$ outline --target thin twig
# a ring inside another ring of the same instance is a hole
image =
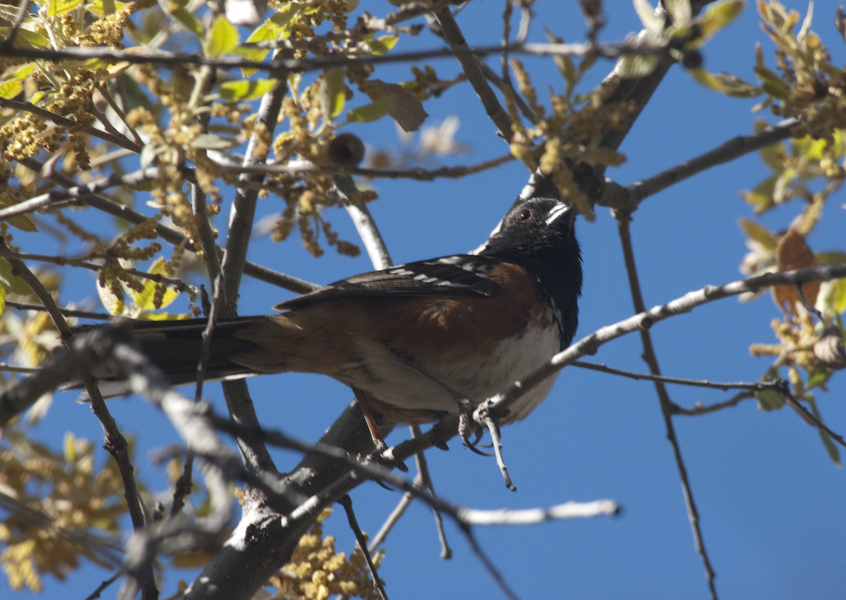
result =
[[[388,600],[388,597],[378,573],[367,545],[367,540],[360,528],[357,522],[353,508],[351,497],[346,493],[338,502],[344,509],[347,516],[348,522],[355,536],[366,563],[370,571],[373,582],[382,600]]]
[[[746,382],[713,382],[705,380],[697,380],[682,378],[678,378],[621,370],[609,367],[603,364],[597,364],[580,361],[574,361],[572,366],[630,378],[637,380],[658,381],[666,383],[697,387],[716,389],[726,391],[733,389],[741,389],[753,391],[774,390],[780,389],[776,381]]]
[[[474,48],[465,47],[446,48],[379,55],[342,55],[300,59],[275,58],[269,62],[260,62],[236,58],[211,58],[201,54],[171,54],[163,52],[134,53],[119,51],[109,47],[68,47],[60,49],[16,48],[6,49],[6,56],[51,61],[100,59],[105,62],[127,62],[133,64],[153,64],[169,67],[188,65],[202,65],[228,69],[254,69],[274,74],[286,71],[297,73],[311,72],[337,66],[349,66],[361,64],[381,64],[401,62],[416,62],[421,60],[465,56],[486,56],[504,51],[539,56],[583,56],[591,53],[603,58],[617,58],[624,55],[665,55],[668,49],[662,44],[656,45],[647,41],[632,39],[631,41],[593,45],[588,43],[572,44],[535,43],[485,46]]]
[[[237,316],[237,303],[242,276],[245,270],[248,249],[254,225],[256,204],[258,197],[258,190],[237,188],[230,210],[229,229],[225,252],[221,265],[221,276],[219,281],[222,297],[227,300],[220,317]],[[283,100],[288,93],[287,73],[279,70],[279,86],[263,96],[256,114],[255,130],[249,141],[243,164],[247,166],[263,163],[266,158],[267,139],[271,138],[276,127]],[[232,419],[245,424],[258,426],[259,422],[246,382],[239,380],[222,382],[223,393]],[[251,471],[261,474],[278,474],[275,464],[266,447],[262,442],[239,440],[238,445],[245,463]],[[249,497],[244,510],[248,513],[264,504],[264,499],[252,490],[248,490]],[[262,182],[264,175],[242,175],[241,178],[254,182]]]
[[[134,528],[137,532],[145,526],[143,511],[133,467],[130,461],[127,443],[110,414],[90,372],[85,368],[81,372],[93,411],[99,420],[104,431],[105,447],[115,460],[123,483],[126,502]],[[26,282],[41,301],[54,323],[66,345],[70,341],[71,331],[52,296],[39,280],[19,258],[6,254],[5,256],[12,268],[12,272]],[[159,596],[151,563],[138,573],[143,600],[156,600]],[[0,238],[0,249],[5,253],[8,249],[3,238]]]
[[[456,54],[457,58],[469,81],[482,103],[488,116],[494,123],[503,139],[509,144],[512,137],[512,129],[511,118],[503,108],[487,81],[474,56],[470,54],[459,53],[456,51],[468,49],[467,43],[452,15],[450,8],[446,7],[433,13],[441,27],[444,38]]]
[[[97,272],[102,269],[103,265],[80,259],[67,258],[59,256],[52,256],[13,252],[6,247],[0,245],[0,256],[9,259],[30,260],[65,266],[71,266],[83,268]],[[127,274],[171,286],[180,291],[193,295],[198,293],[196,287],[181,280],[154,273],[149,273],[133,268],[123,269]]]
[[[7,36],[0,44],[0,53],[5,53],[7,49],[12,48],[19,30],[23,23],[29,15],[32,2],[32,0],[25,0],[18,6],[18,12]]]
[[[414,498],[413,493],[405,492],[393,510],[388,516],[380,529],[369,543],[368,547],[370,552],[374,552],[383,543],[387,536],[411,504]],[[420,485],[420,474],[415,475],[414,484]]]
[[[145,146],[144,141],[135,129],[129,125],[125,113],[117,103],[109,91],[105,83],[97,84],[97,89],[121,121],[125,128],[132,136],[135,142],[141,146]],[[92,166],[94,165],[94,161],[91,162]]]
[[[808,424],[824,431],[841,446],[846,447],[846,440],[840,435],[834,432],[813,414],[800,404],[790,389],[789,383],[785,380],[779,380],[781,384],[781,392],[785,397],[787,404],[791,406],[803,419]]]
[[[436,495],[434,488],[433,481],[429,472],[428,465],[425,455],[422,451],[415,454],[415,458],[421,485],[428,489],[433,496]],[[439,510],[433,507],[433,513],[440,543],[441,543],[441,558],[447,560],[452,557],[452,551],[447,540],[445,531],[443,525],[443,519]],[[412,439],[421,436],[422,433],[419,425],[410,425]]]
[[[76,185],[63,190],[56,190],[36,196],[18,204],[0,210],[0,220],[5,220],[15,216],[32,212],[46,208],[59,201],[72,200],[87,200],[90,195],[98,194],[110,188],[118,186],[126,186],[133,187],[150,180],[155,179],[160,175],[157,167],[149,167],[126,175],[113,174],[86,184]]]
[[[273,270],[255,263],[247,261],[244,267],[244,274],[267,283],[298,293],[307,293],[321,287],[310,282],[285,274]],[[134,224],[139,224],[149,221],[149,217],[126,206],[115,202],[98,194],[94,194],[85,198],[84,203],[92,207]],[[178,245],[186,243],[188,239],[181,231],[157,222],[156,231],[160,237],[171,244]],[[74,180],[58,172],[50,174],[49,178],[65,188],[79,187]],[[43,164],[33,158],[28,158],[19,162],[24,166],[36,172],[41,171]],[[0,210],[0,220],[4,219],[4,212]],[[219,255],[223,251],[218,249]]]
[[[700,523],[700,519],[685,463],[682,455],[672,419],[674,405],[662,381],[654,380],[654,385],[658,397],[665,426],[667,438],[671,445],[680,479],[685,502],[694,540],[696,551],[700,556],[706,573],[706,577],[712,600],[718,599],[715,583],[715,573],[705,546]],[[636,267],[629,225],[630,219],[628,214],[620,214],[617,219],[619,236],[621,240],[634,308],[638,314],[646,311]],[[643,357],[653,376],[661,376],[660,369],[650,333],[646,328],[640,331],[643,350]]]
[[[484,551],[476,539],[472,530],[468,526],[464,531],[471,548],[500,589],[506,596],[510,600],[520,600],[516,593],[510,587],[505,580],[503,576]]]
[[[0,371],[6,372],[10,372],[31,374],[39,370],[37,369],[39,368],[21,367],[12,365],[5,363],[0,363]]]
[[[0,108],[10,108],[31,113],[53,122],[62,127],[74,130],[78,130],[138,154],[142,151],[142,146],[121,135],[117,135],[88,126],[82,126],[77,122],[52,112],[46,110],[28,102],[24,102],[8,99],[0,98]]]
[[[691,409],[689,409],[676,405],[673,413],[681,416],[696,416],[715,412],[736,406],[741,402],[745,400],[755,398],[755,392],[746,391],[737,394],[728,400],[710,405],[698,405]]]
[[[396,169],[351,168],[346,171],[351,175],[357,175],[373,179],[383,178],[394,179],[409,179],[419,181],[433,181],[441,178],[456,179],[481,172],[501,165],[516,159],[510,154],[506,154],[474,165],[464,165],[426,169],[420,168]],[[221,170],[235,174],[263,174],[270,175],[279,174],[302,175],[310,173],[337,172],[339,167],[332,165],[320,165],[312,163],[300,162],[295,165],[255,165],[247,166],[221,165]]]
[[[124,570],[120,570],[110,578],[102,582],[85,600],[96,600],[100,597],[102,592],[104,591],[116,581],[124,574]]]
[[[107,321],[113,318],[113,314],[99,313],[62,308],[60,306],[59,311],[64,317],[81,318],[103,320]],[[46,311],[45,307],[39,304],[25,303],[7,300],[4,306],[14,308],[20,310],[25,310]]]
[[[405,512],[414,498],[413,494],[406,492],[386,519],[381,528],[369,543],[369,549],[372,553],[383,543],[387,536]],[[428,489],[432,495],[436,496],[423,450],[414,454],[417,464],[418,472],[414,479],[414,485]],[[432,507],[441,546],[441,559],[449,559],[453,556],[447,540],[443,525],[443,519],[441,513],[437,507]],[[417,439],[423,435],[418,425],[410,425],[412,439]]]

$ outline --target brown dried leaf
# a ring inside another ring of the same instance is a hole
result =
[[[811,267],[817,265],[817,260],[801,234],[791,228],[780,240],[776,249],[777,268],[778,272]],[[771,289],[775,303],[785,312],[791,314],[797,314],[796,306],[801,303],[795,286],[775,286]],[[820,286],[820,282],[803,283],[802,290],[809,303],[815,305]]]
[[[400,85],[387,83],[377,79],[368,81],[368,85],[365,91],[374,102],[381,98],[390,97],[394,102],[389,112],[391,116],[404,131],[408,132],[417,131],[428,115],[419,99],[413,94],[403,89]]]

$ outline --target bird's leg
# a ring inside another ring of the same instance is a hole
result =
[[[388,447],[380,430],[374,414],[371,408],[365,392],[357,387],[351,387],[357,400],[371,435],[374,445],[374,455],[382,459]],[[400,471],[407,472],[408,468],[401,461],[398,463],[393,463]]]
[[[474,431],[478,432],[477,428],[473,426],[472,414],[476,406],[470,398],[454,389],[450,386],[431,375],[413,362],[409,357],[399,354],[398,357],[411,369],[436,385],[440,388],[457,403],[459,411],[459,428],[458,432],[465,446],[476,453],[485,456],[490,456],[490,454],[480,451],[476,447],[480,439],[478,435],[475,441],[470,441],[470,434]]]

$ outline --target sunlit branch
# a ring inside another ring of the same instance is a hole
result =
[[[0,98],[0,108],[10,108],[15,110],[29,112],[51,121],[60,126],[72,130],[78,130],[118,146],[136,153],[141,153],[142,146],[128,139],[117,132],[111,133],[107,131],[103,131],[89,126],[82,126],[77,122],[27,102],[22,102],[8,99]]]
[[[337,66],[348,66],[358,64],[379,64],[420,61],[425,59],[448,58],[462,55],[486,56],[504,51],[539,56],[553,56],[558,55],[581,56],[592,52],[603,58],[615,58],[625,55],[645,55],[664,54],[668,51],[664,45],[654,45],[643,41],[634,40],[626,42],[592,45],[588,43],[562,44],[549,44],[535,43],[486,46],[474,48],[447,48],[381,55],[343,56],[331,56],[308,59],[292,59],[278,58],[266,63],[236,58],[210,58],[201,54],[133,53],[118,51],[110,47],[69,47],[55,50],[28,48],[6,48],[6,56],[50,61],[99,59],[105,62],[126,62],[134,64],[155,64],[167,67],[172,67],[190,64],[217,67],[223,69],[254,69],[273,73],[284,72],[310,72]]]

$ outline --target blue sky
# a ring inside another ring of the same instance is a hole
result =
[[[620,518],[477,530],[477,537],[521,598],[708,598],[703,568],[694,550],[678,475],[652,384],[567,367],[547,400],[527,420],[503,430],[504,453],[518,492],[505,489],[493,459],[478,457],[453,441],[450,452],[428,452],[436,493],[453,502],[476,508],[526,508],[610,497],[625,507]],[[674,421],[694,493],[720,597],[750,599],[841,598],[846,587],[845,476],[829,459],[816,432],[789,409],[764,414],[749,400],[736,408],[700,417],[676,417]],[[632,234],[646,306],[662,304],[695,289],[741,278],[738,267],[747,248],[736,221],[753,213],[737,193],[758,183],[769,172],[754,154],[681,183],[645,201],[633,217]],[[382,180],[373,183],[381,198],[371,206],[396,263],[469,250],[480,244],[513,201],[528,177],[525,168],[515,162],[463,180],[428,183]],[[729,99],[702,88],[680,69],[674,67],[622,146],[627,162],[606,175],[624,185],[652,175],[752,129],[754,101]],[[750,343],[775,343],[769,322],[781,315],[766,295],[748,304],[729,298],[659,324],[651,329],[659,361],[665,375],[722,381],[755,381],[767,370],[769,361],[749,357]],[[442,561],[430,509],[416,502],[388,538],[381,576],[391,599],[503,597],[457,530],[446,526],[455,558]],[[633,314],[615,220],[601,207],[594,223],[578,220],[577,231],[584,253],[585,281],[578,338]],[[290,374],[252,379],[250,386],[263,424],[315,440],[351,399],[350,390],[327,378]],[[462,123],[455,138],[469,147],[469,154],[444,158],[444,164],[472,164],[507,152],[470,88],[462,87],[426,104],[430,125],[456,114]],[[321,284],[371,269],[366,256],[352,259],[329,252],[319,260],[306,254],[296,239],[277,245],[262,237],[253,241],[249,259]],[[759,27],[753,5],[705,47],[705,67],[753,80],[754,42],[761,39],[770,66],[772,46]],[[139,397],[109,403],[118,424],[139,441],[135,463],[154,490],[165,486],[163,472],[149,463],[151,451],[175,440],[171,426]],[[70,394],[59,395],[35,434],[57,448],[66,429],[95,441],[101,438],[99,423]],[[574,2],[539,2],[529,41],[544,41],[543,25],[569,41],[581,41],[585,28]],[[497,44],[500,38],[502,3],[472,2],[457,19],[470,44]],[[400,497],[371,483],[351,494],[363,529],[374,534]],[[843,248],[846,198],[842,191],[826,207],[823,222],[807,241],[815,251]],[[591,361],[645,373],[638,336],[631,335],[603,347]],[[240,314],[262,314],[291,294],[245,278],[239,308]],[[85,598],[109,573],[87,565],[62,585],[46,577],[48,595]],[[846,431],[843,377],[836,377],[817,399],[826,424],[839,433]],[[629,2],[607,2],[608,24],[601,37],[610,42],[640,28]],[[841,65],[845,55],[833,25],[834,3],[819,2],[814,25]],[[398,144],[393,123],[385,118],[375,124],[346,127],[374,148]],[[723,401],[732,393],[670,385],[671,399],[686,407]],[[536,84],[563,85],[550,60],[524,58]],[[339,511],[327,522],[326,532],[337,537],[339,550],[351,550],[353,540]],[[799,209],[789,204],[760,219],[773,231],[786,228]],[[341,209],[325,213],[346,240],[356,235]],[[441,45],[425,32],[417,40],[401,40],[396,51]],[[409,78],[407,66],[382,70],[377,76],[391,83]],[[93,279],[70,290],[64,301],[94,296]],[[453,60],[432,61],[443,80],[460,72]],[[390,10],[387,3],[365,0],[358,9],[380,15]],[[272,197],[259,202],[260,216],[280,211],[282,202]],[[190,580],[192,573],[168,573],[163,595],[174,593],[177,576]],[[290,468],[299,458],[292,453],[276,453],[279,470]],[[206,386],[208,397],[222,410],[219,386]],[[395,444],[405,432],[398,429],[387,441]],[[599,77],[613,66],[608,62],[595,71]],[[787,3],[804,14],[805,4]]]

